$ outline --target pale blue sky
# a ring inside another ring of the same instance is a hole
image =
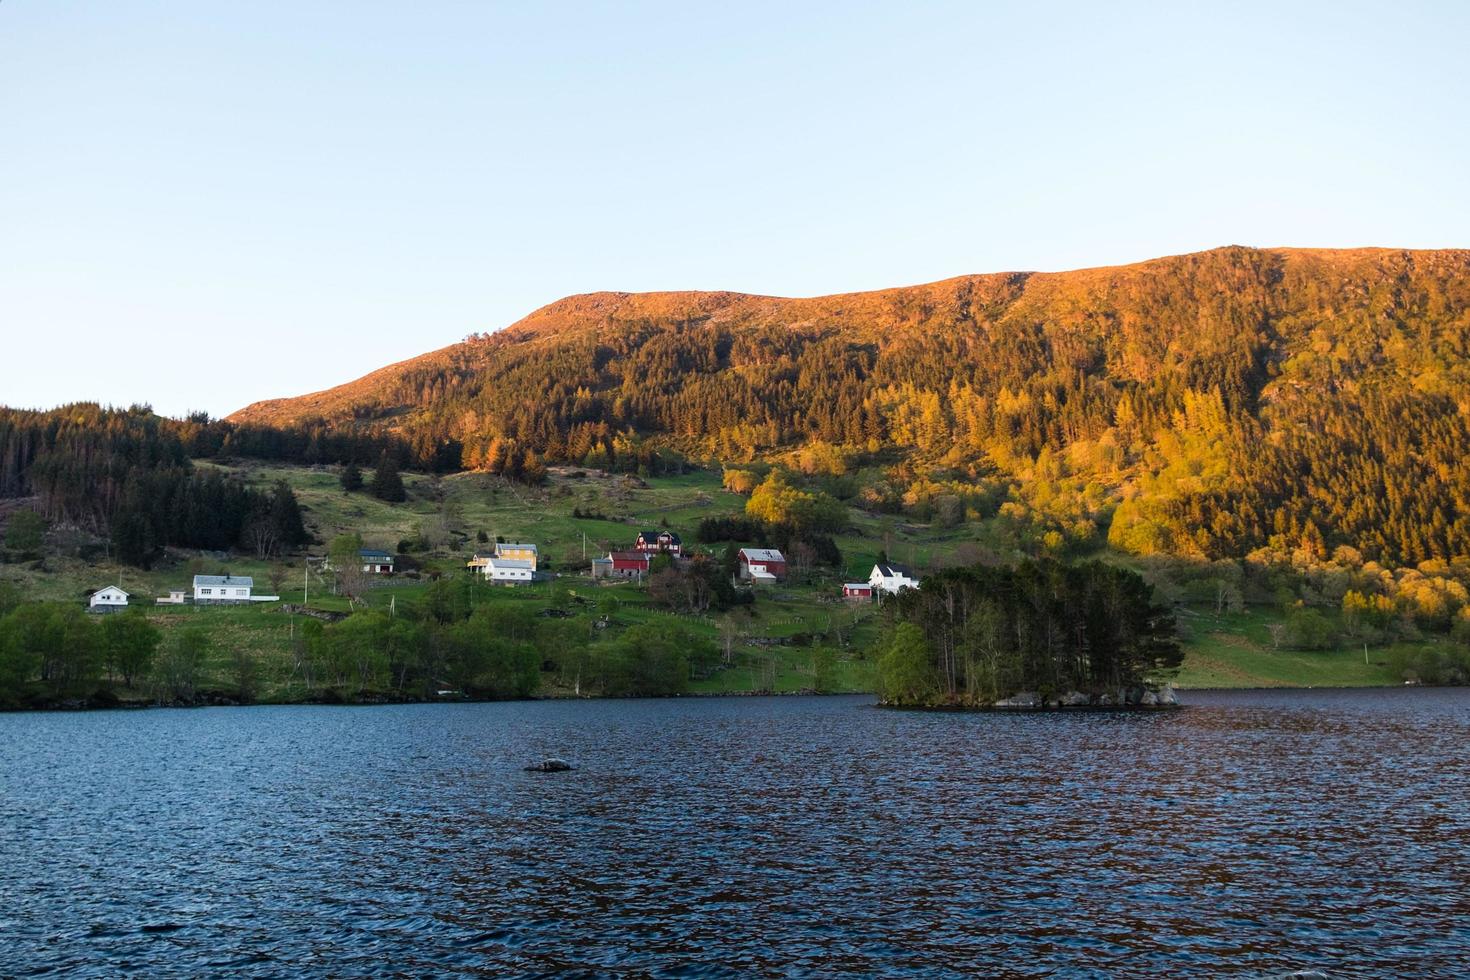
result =
[[[1222,245],[1470,247],[1470,4],[1460,3],[776,3],[200,2],[0,0],[0,403],[42,407],[78,398],[225,414],[255,399],[312,391],[511,321],[563,295],[596,290],[718,289],[804,296],[928,281],[964,273],[1111,264]]]

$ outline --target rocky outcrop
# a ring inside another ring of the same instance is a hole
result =
[[[1072,709],[1133,707],[1142,708],[1177,707],[1179,703],[1173,685],[1168,683],[1157,689],[1141,684],[1108,692],[1090,693],[1074,690],[1053,696],[1031,691],[1019,692],[993,703],[990,707],[1002,710]]]
[[[524,767],[524,771],[531,772],[546,773],[571,771],[573,767],[562,759],[550,758],[538,763]]]

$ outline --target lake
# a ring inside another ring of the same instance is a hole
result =
[[[355,707],[273,707],[0,715],[0,974],[283,975],[628,973],[679,976],[860,973],[899,975],[1275,975],[1299,969],[1338,975],[1466,976],[1470,959],[1470,690],[1413,690],[1186,693],[1187,708],[1173,713],[1036,715],[942,714],[875,710],[866,698],[752,698]],[[520,768],[550,755],[569,759],[576,772],[532,775]]]

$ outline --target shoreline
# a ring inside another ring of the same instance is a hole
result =
[[[367,708],[412,705],[447,705],[587,701],[606,701],[818,697],[878,697],[874,691],[796,691],[692,692],[652,696],[552,695],[521,698],[382,698],[362,700],[328,699],[277,701],[239,701],[221,697],[189,703],[123,700],[112,703],[92,703],[85,699],[71,699],[51,704],[0,708],[0,715],[43,713],[74,713],[103,711],[188,710],[211,708],[315,707]],[[875,701],[871,707],[899,711],[1012,714],[1034,714],[1080,712],[1145,712],[1174,710],[1188,705],[1180,704],[1009,706],[981,705],[896,705]],[[1175,688],[1178,694],[1198,693],[1326,691],[1385,691],[1409,689],[1470,689],[1470,685],[1403,684],[1399,685],[1338,685]]]

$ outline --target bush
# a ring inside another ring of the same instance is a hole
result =
[[[939,688],[931,662],[929,646],[920,627],[913,623],[904,622],[897,625],[888,639],[878,660],[878,679],[879,695],[885,702],[898,705],[912,705],[926,703]]]
[[[1287,618],[1285,636],[1286,644],[1292,648],[1306,650],[1325,650],[1337,646],[1337,632],[1331,621],[1318,610],[1307,608],[1299,608],[1292,611]]]

